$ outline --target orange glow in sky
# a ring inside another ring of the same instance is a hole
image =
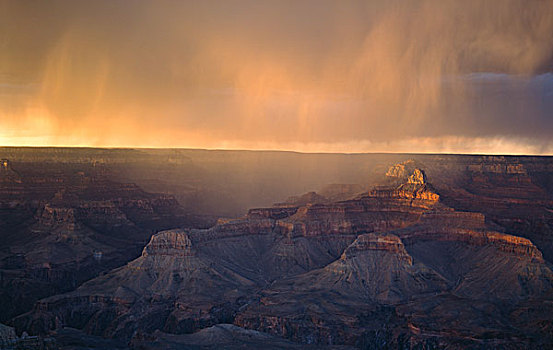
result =
[[[553,39],[553,2],[541,1],[506,0],[499,4],[485,0],[361,1],[266,1],[232,0],[221,2],[136,1],[131,3],[107,1],[81,2],[59,0],[50,3],[7,0],[0,5],[0,144],[8,146],[37,145],[123,147],[167,147],[292,150],[310,152],[428,152],[529,154],[553,154]]]

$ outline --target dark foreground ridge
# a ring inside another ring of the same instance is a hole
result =
[[[87,190],[51,189],[52,197],[27,210],[33,216],[20,229],[21,235],[41,237],[31,244],[13,243],[8,248],[20,247],[20,255],[7,254],[3,261],[3,284],[16,286],[14,271],[27,278],[30,284],[39,282],[27,273],[30,258],[43,265],[62,253],[45,255],[40,248],[47,244],[75,255],[57,263],[72,272],[75,266],[87,266],[84,261],[119,255],[125,250],[115,244],[105,246],[108,238],[121,236],[129,243],[136,237],[151,236],[140,252],[123,257],[104,269],[98,268],[80,282],[73,277],[73,288],[29,295],[34,304],[4,320],[20,335],[24,332],[54,341],[65,350],[94,343],[97,348],[136,348],[144,349],[267,348],[456,349],[473,348],[492,349],[549,348],[553,343],[553,190],[553,159],[536,157],[439,156],[414,156],[398,161],[401,155],[341,156],[358,160],[370,180],[356,183],[332,181],[319,191],[293,196],[277,205],[248,210],[247,215],[234,219],[221,219],[213,226],[205,229],[205,216],[192,215],[171,195],[142,191],[145,182],[120,182],[90,189],[90,196],[105,187],[110,191],[102,198],[83,197]],[[20,187],[29,179],[14,160],[7,184]],[[170,224],[179,228],[160,230],[156,233],[140,231]],[[203,165],[194,154],[186,163],[188,167]],[[99,166],[108,174],[116,173],[113,166]],[[237,190],[229,179],[227,191]],[[13,341],[14,333],[7,327],[6,333]],[[97,178],[86,186],[98,186]],[[52,275],[54,264],[45,268]],[[160,169],[170,178],[172,171]],[[260,176],[261,169],[249,168]],[[103,226],[94,223],[104,217]],[[114,189],[124,187],[124,195]]]

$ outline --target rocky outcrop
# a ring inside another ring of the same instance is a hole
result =
[[[411,205],[417,205],[429,207],[438,202],[440,197],[436,192],[433,187],[428,181],[425,173],[422,169],[417,167],[415,162],[411,160],[390,167],[386,174],[391,181],[390,185],[376,187],[369,191],[369,196],[371,197],[410,200]]]
[[[421,228],[421,232],[402,234],[402,240],[407,244],[411,244],[414,242],[419,242],[424,240],[441,241],[453,241],[466,243],[471,245],[484,246],[491,246],[501,251],[523,257],[534,259],[539,262],[545,263],[541,251],[529,240],[525,238],[497,232],[487,231],[477,231],[460,229],[448,230],[442,230],[430,227],[428,228]]]
[[[410,206],[410,203],[404,203],[396,201],[388,205],[373,198],[361,198],[363,199],[340,202],[327,205],[309,205],[299,208],[294,215],[276,222],[276,228],[281,235],[294,237],[303,236],[309,237],[333,235],[345,235],[358,234],[366,232],[383,231],[406,226],[418,220],[422,212],[420,208]]]
[[[241,305],[239,299],[244,297],[255,287],[255,283],[228,267],[213,263],[213,260],[200,254],[192,248],[193,243],[186,230],[167,230],[154,235],[144,249],[142,255],[124,266],[84,284],[73,292],[44,299],[37,303],[32,313],[17,318],[14,322],[17,327],[31,329],[35,332],[44,333],[63,324],[87,330],[93,334],[130,338],[137,329],[152,331],[156,329],[165,329],[171,332],[190,332],[231,319],[233,314]]]
[[[320,199],[315,193],[298,197],[285,205],[253,209],[239,219],[222,219],[210,229],[170,229],[153,234],[137,259],[85,283],[74,291],[40,300],[32,312],[13,320],[18,328],[44,332],[64,324],[94,334],[145,343],[139,333],[173,333],[168,337],[177,337],[225,322],[281,336],[298,342],[325,345],[338,343],[363,348],[445,347],[455,343],[460,348],[481,348],[514,344],[520,347],[547,343],[551,316],[538,310],[549,310],[553,285],[553,274],[537,243],[503,226],[495,212],[509,213],[512,205],[527,205],[520,215],[541,215],[546,221],[549,214],[541,205],[548,202],[530,201],[519,196],[523,189],[540,188],[533,181],[534,168],[524,159],[505,159],[506,169],[485,168],[481,171],[467,171],[472,162],[491,164],[503,160],[475,157],[459,158],[458,163],[446,162],[448,156],[413,156],[416,160],[397,164],[388,169],[388,180],[372,190],[344,200]],[[137,196],[138,190],[131,185],[115,188],[116,199],[105,198],[108,193],[88,194],[90,203],[111,203],[113,211],[106,209],[106,217],[121,212],[128,221],[138,226],[140,214],[161,218],[168,214],[158,209],[172,200],[158,196]],[[82,205],[77,200],[73,216],[79,221]],[[531,182],[509,181],[509,177],[527,177]],[[517,317],[533,322],[533,326],[526,326]],[[52,200],[49,207],[63,208]],[[541,188],[542,201],[547,193]],[[517,165],[523,163],[526,174]]]
[[[424,212],[438,205],[439,195],[433,191],[423,171],[417,168],[410,162],[406,162],[391,168],[388,172],[401,181],[399,184],[377,187],[355,199],[324,204],[309,204],[299,207],[295,213],[277,222],[276,226],[285,234],[312,236],[330,234],[356,234],[377,231],[384,231],[409,225],[417,221]]]
[[[360,252],[372,251],[370,250],[388,252],[397,256],[400,260],[404,261],[410,265],[412,265],[412,257],[407,252],[400,238],[394,235],[388,234],[376,234],[372,233],[358,236],[356,240],[349,246],[345,250],[341,257],[341,261],[355,257]]]
[[[451,228],[478,229],[483,229],[487,227],[485,215],[481,213],[475,212],[457,211],[450,208],[443,208],[427,211],[420,218],[420,224],[424,226],[444,229]]]
[[[237,236],[254,234],[255,235],[271,233],[275,226],[275,219],[265,218],[254,214],[250,217],[234,219],[219,220],[218,225],[208,230],[197,239],[204,241],[220,238],[231,237]]]
[[[404,181],[409,178],[417,168],[417,163],[411,159],[404,162],[400,163],[394,165],[389,168],[385,175],[390,178],[394,178],[398,181]]]
[[[426,178],[426,174],[421,169],[415,168],[417,169],[414,169],[412,174],[408,176],[407,180],[407,184],[423,185],[427,183]]]
[[[166,231],[153,235],[149,243],[147,244],[142,253],[142,257],[146,257],[150,255],[182,256],[187,256],[193,254],[191,247],[192,243],[187,234],[183,231]]]
[[[86,281],[138,257],[153,233],[169,227],[194,226],[205,227],[202,219],[186,214],[172,195],[146,192],[135,184],[123,183],[99,175],[85,165],[65,164],[29,164],[1,162],[0,178],[16,171],[21,178],[20,182],[4,182],[0,187],[0,233],[3,239],[0,245],[0,322],[5,322],[17,315],[30,310],[36,301],[45,297],[70,291]]]
[[[296,213],[298,209],[298,206],[293,206],[285,205],[287,206],[272,208],[256,208],[248,210],[247,218],[251,219],[256,218],[263,218],[272,219],[276,220],[285,218],[290,216]]]
[[[38,214],[37,212],[38,224],[46,228],[51,228],[62,227],[65,229],[72,231],[77,227],[77,224],[75,216],[75,208],[53,206],[49,204],[46,204]]]

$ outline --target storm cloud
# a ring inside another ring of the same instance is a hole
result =
[[[276,149],[352,152],[366,151],[516,153],[553,154],[553,108],[553,1],[506,0],[499,2],[481,0],[363,1],[88,1],[5,1],[0,2],[0,143],[7,145],[72,145]]]

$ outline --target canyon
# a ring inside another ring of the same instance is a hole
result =
[[[548,348],[553,342],[553,157],[386,154],[304,154],[283,152],[176,150],[26,149],[0,148],[0,263],[0,322],[12,327],[19,336],[23,332],[56,341],[61,349],[76,349],[75,344],[98,344],[97,348],[169,349],[174,348],[260,348],[460,349],[469,348],[495,349]]]

